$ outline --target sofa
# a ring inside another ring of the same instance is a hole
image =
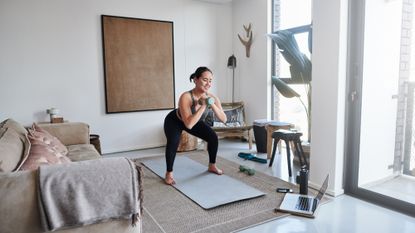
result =
[[[41,223],[40,207],[37,189],[39,184],[38,177],[38,169],[34,170],[20,170],[22,167],[22,161],[31,151],[34,147],[28,137],[30,130],[12,119],[8,119],[0,123],[0,232],[5,233],[31,233],[46,232]],[[67,123],[45,124],[38,124],[38,127],[48,132],[61,142],[67,149],[67,157],[72,161],[65,165],[69,166],[76,170],[78,165],[88,159],[91,164],[92,162],[104,160],[89,141],[89,127],[86,123],[65,122]],[[70,233],[96,232],[105,233],[111,233],[115,232],[120,233],[137,233],[141,232],[142,224],[140,218],[137,224],[133,226],[131,219],[109,219],[93,224],[58,230],[55,232]],[[58,166],[53,164],[45,166]],[[141,208],[141,200],[139,204]]]

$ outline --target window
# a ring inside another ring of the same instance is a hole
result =
[[[310,118],[307,113],[309,107],[312,106],[307,102],[311,99],[307,97],[310,91],[309,89],[311,86],[300,81],[293,81],[290,69],[290,65],[281,53],[275,43],[273,43],[273,58],[272,75],[277,77],[286,83],[296,92],[300,95],[300,101],[296,98],[287,98],[281,95],[274,85],[272,88],[273,96],[273,116],[274,120],[289,122],[295,125],[297,130],[303,132],[303,140],[309,138],[308,127]],[[311,45],[309,39],[309,34],[307,28],[309,29],[311,25],[311,0],[273,0],[273,33],[281,30],[288,29],[292,32],[300,52],[304,54],[311,61]]]

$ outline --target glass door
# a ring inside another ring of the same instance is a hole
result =
[[[412,214],[415,202],[415,180],[412,172],[414,153],[414,137],[415,133],[413,121],[414,98],[412,81],[414,75],[411,64],[411,57],[413,57],[414,38],[412,34],[414,5],[413,1],[397,0],[350,0],[349,55],[348,91],[349,95],[347,122],[347,160],[346,192],[391,208]]]

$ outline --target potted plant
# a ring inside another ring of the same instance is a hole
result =
[[[311,54],[311,24],[289,29],[277,31],[269,35],[277,46],[284,59],[290,64],[290,70],[291,78],[287,79],[282,79],[275,76],[272,77],[272,83],[284,97],[289,98],[297,97],[299,99],[305,110],[307,121],[307,131],[308,135],[307,140],[303,145],[305,152],[309,152],[309,144],[311,141],[311,92],[312,88],[311,83],[311,77],[312,65],[310,59],[305,54],[301,52],[295,39],[294,34],[308,32],[309,46],[309,50]],[[301,84],[305,86],[307,98],[307,102],[306,104],[301,100],[300,95],[289,86],[289,84]]]

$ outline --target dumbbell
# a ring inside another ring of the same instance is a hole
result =
[[[207,98],[203,100],[205,100],[205,105],[206,103],[207,107],[209,107],[215,103],[215,102],[214,98],[210,97]],[[202,99],[198,99],[200,100],[198,101],[201,106],[203,104],[202,100],[203,101]]]
[[[240,172],[243,172],[249,175],[250,176],[254,175],[255,173],[255,169],[251,168],[241,165],[239,167]]]

